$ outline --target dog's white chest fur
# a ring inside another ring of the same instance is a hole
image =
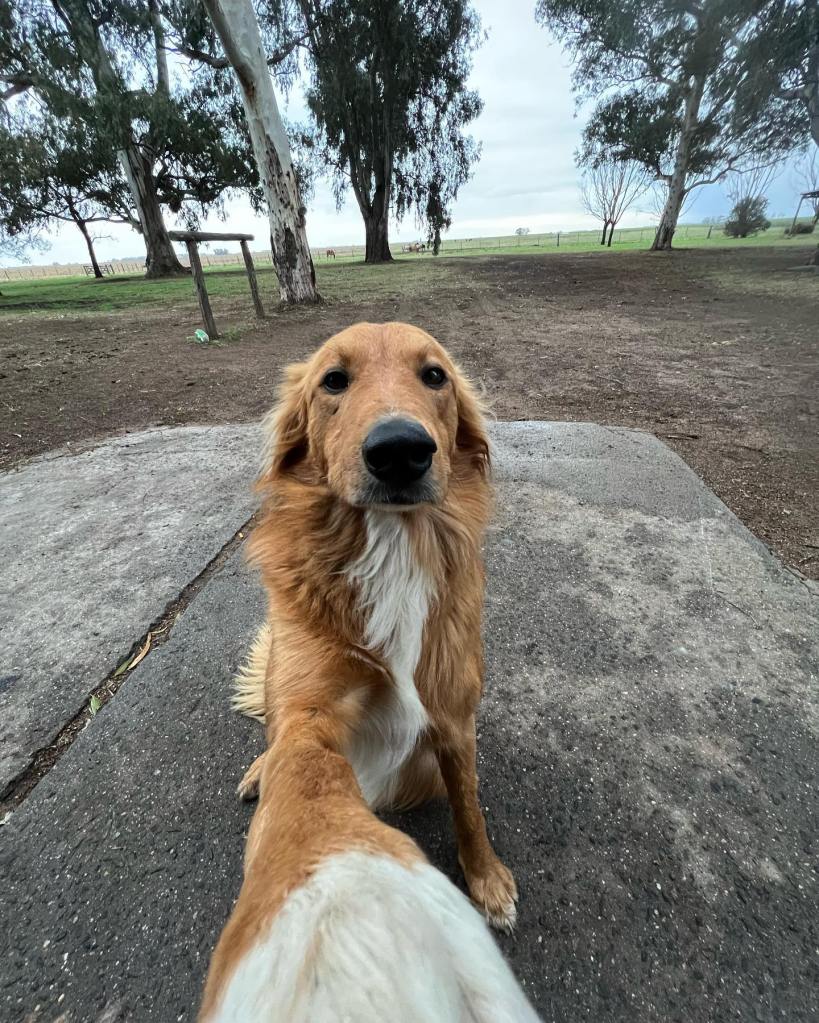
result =
[[[364,551],[347,569],[348,580],[356,587],[361,607],[367,618],[365,644],[385,659],[394,680],[394,690],[391,701],[367,715],[348,754],[365,799],[371,805],[388,802],[397,784],[401,766],[410,755],[427,724],[427,716],[416,689],[414,676],[421,652],[424,628],[432,595],[431,580],[416,560],[406,528],[400,516],[389,512],[367,511],[366,516],[367,541]]]

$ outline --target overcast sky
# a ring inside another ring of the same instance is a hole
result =
[[[484,100],[484,111],[471,130],[483,145],[481,159],[455,205],[451,238],[512,233],[516,227],[528,227],[532,232],[574,229],[597,226],[581,208],[574,157],[584,121],[575,116],[575,103],[570,88],[570,59],[533,20],[534,0],[474,0],[489,36],[476,57],[471,83]],[[319,181],[308,214],[308,236],[312,247],[364,243],[363,225],[353,196],[338,212],[328,181]],[[267,234],[265,221],[254,216],[245,200],[230,202],[226,223],[212,217],[203,228],[254,233],[262,248]],[[77,229],[67,225],[53,237],[50,251],[34,255],[35,262],[79,262],[87,260],[87,251]],[[100,228],[111,237],[101,239],[96,247],[100,258],[136,256],[145,251],[138,234],[119,224]],[[719,185],[699,190],[682,219],[692,221],[727,212],[727,201]],[[791,172],[785,171],[769,191],[769,216],[791,215],[795,189]],[[393,242],[418,238],[418,225],[409,218],[390,230]],[[289,120],[306,120],[306,112],[297,85],[284,111]],[[623,225],[653,223],[653,213],[634,210],[624,220]]]

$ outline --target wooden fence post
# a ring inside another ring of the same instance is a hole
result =
[[[264,319],[265,317],[264,309],[259,295],[257,279],[253,260],[247,242],[241,239],[240,244],[248,279],[253,302],[257,318]]]
[[[219,336],[209,301],[206,288],[202,267],[197,249],[197,242],[187,239],[186,244],[188,252],[190,265],[193,274],[200,308],[207,333],[211,339],[215,339]]]

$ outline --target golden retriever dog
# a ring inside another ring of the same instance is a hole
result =
[[[212,957],[199,1018],[202,1023],[386,1023],[536,1023],[536,1016],[477,911],[449,880],[427,863],[414,841],[378,820],[367,807],[350,765],[334,748],[339,730],[332,715],[292,715],[282,721],[262,769],[260,802],[249,831],[242,891]]]
[[[478,796],[475,719],[483,682],[481,623],[484,586],[482,543],[491,503],[488,442],[481,410],[472,389],[440,344],[422,330],[402,323],[359,324],[332,337],[306,362],[290,367],[271,421],[270,443],[260,482],[265,497],[262,518],[250,541],[250,558],[261,568],[270,610],[238,684],[235,707],[266,722],[268,748],[282,729],[312,722],[331,750],[348,759],[370,808],[409,807],[446,792],[453,812],[460,860],[471,897],[493,925],[509,930],[515,922],[517,891],[513,876],[492,850]],[[265,754],[250,767],[238,790],[245,799],[256,795]]]

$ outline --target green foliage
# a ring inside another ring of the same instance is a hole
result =
[[[765,215],[768,203],[764,196],[745,196],[736,203],[723,228],[725,234],[734,238],[746,238],[751,235],[767,230],[771,225]]]
[[[131,221],[130,196],[110,145],[88,123],[69,117],[55,118],[40,107],[17,116],[0,125],[0,220],[4,234],[10,238],[30,238],[31,233],[47,228],[52,220],[85,223],[101,221]]]
[[[221,211],[223,199],[233,189],[252,189],[256,183],[247,136],[229,71],[205,68],[195,75],[180,73],[167,65],[167,26],[153,0],[0,0],[0,81],[6,82],[7,92],[29,93],[38,101],[27,109],[43,108],[51,120],[71,119],[72,124],[83,124],[87,133],[107,143],[109,160],[126,145],[135,144],[153,177],[158,200],[191,226],[208,210]]]
[[[574,84],[579,96],[598,100],[586,129],[581,160],[593,166],[609,158],[637,161],[669,189],[663,247],[669,245],[683,199],[692,189],[722,179],[731,169],[760,157],[772,162],[804,141],[808,125],[804,111],[781,95],[759,67],[765,63],[759,41],[763,0],[537,0],[536,15],[574,53]]]
[[[474,51],[483,37],[478,18],[468,0],[300,0],[299,6],[308,35],[311,81],[308,100],[320,131],[324,161],[334,170],[337,199],[351,184],[365,220],[385,223],[390,208],[399,219],[413,210],[432,238],[450,224],[449,210],[479,153],[479,146],[462,130],[479,115],[482,105],[477,94],[466,87]]]
[[[758,11],[753,32],[744,40],[742,58],[751,71],[740,88],[738,103],[752,110],[758,101],[758,96],[772,94],[790,106],[790,114],[802,135],[810,134],[815,145],[819,147],[819,0],[767,0],[756,4]]]

